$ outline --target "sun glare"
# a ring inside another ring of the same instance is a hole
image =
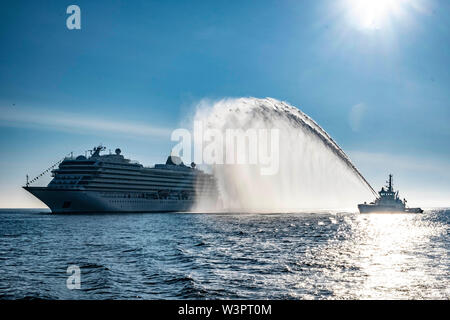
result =
[[[350,18],[355,25],[359,28],[366,29],[380,29],[389,24],[392,18],[397,18],[401,14],[402,6],[407,0],[347,0],[347,7],[350,13]]]

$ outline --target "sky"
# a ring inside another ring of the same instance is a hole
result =
[[[220,99],[228,97],[270,97],[289,102],[310,116],[333,137],[376,190],[384,183],[388,173],[394,173],[396,185],[413,206],[450,206],[450,19],[450,2],[445,0],[413,0],[197,1],[4,1],[0,4],[0,141],[3,154],[0,160],[0,207],[42,207],[41,203],[21,189],[26,175],[35,176],[69,153],[81,154],[100,143],[113,150],[119,146],[125,155],[146,165],[163,162],[174,144],[170,139],[170,132],[184,124],[202,99]],[[66,26],[67,6],[77,4],[81,10],[81,30],[69,30]]]

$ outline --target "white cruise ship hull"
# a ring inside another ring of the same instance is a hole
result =
[[[191,200],[167,199],[144,199],[146,198],[109,197],[107,193],[99,191],[83,190],[72,190],[50,189],[47,187],[23,187],[25,189],[43,202],[50,208],[53,213],[108,213],[117,212],[126,213],[149,212],[166,212],[189,211],[192,207],[195,201]]]

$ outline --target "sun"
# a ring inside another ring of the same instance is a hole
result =
[[[381,29],[390,23],[393,18],[398,18],[402,13],[402,8],[407,0],[346,0],[346,6],[349,14],[349,18],[356,27],[363,29]]]

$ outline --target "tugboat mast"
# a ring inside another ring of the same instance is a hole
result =
[[[388,189],[389,192],[393,192],[392,180],[393,176],[392,174],[389,174]]]

